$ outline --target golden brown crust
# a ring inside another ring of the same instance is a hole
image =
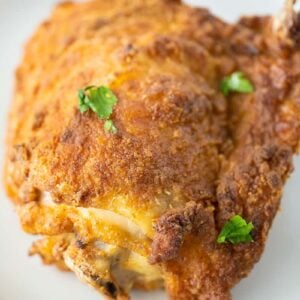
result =
[[[166,213],[156,222],[155,227],[156,234],[152,246],[152,254],[150,257],[150,263],[159,263],[177,258],[180,249],[181,249],[185,236],[189,233],[195,233],[200,238],[203,236],[210,236],[213,241],[215,237],[213,214],[214,208],[210,207],[204,208],[201,203],[190,202],[192,203],[187,203],[186,207],[178,209],[174,209]]]
[[[149,8],[145,5],[135,8],[131,13],[123,14],[132,19],[132,28],[136,35],[143,33],[137,26],[143,19],[143,14],[148,10],[155,15],[149,24],[144,24],[146,42],[142,38],[134,43],[135,52],[124,61],[131,43],[123,44],[116,40],[128,34],[123,30],[117,34],[110,34],[119,23],[111,24],[111,28],[98,29],[94,38],[94,46],[85,55],[81,54],[90,42],[85,36],[77,35],[77,40],[59,55],[58,68],[53,68],[51,63],[43,63],[43,57],[48,60],[54,50],[50,46],[40,61],[41,66],[32,67],[30,79],[36,86],[26,94],[22,87],[28,77],[27,65],[33,55],[32,50],[37,48],[45,31],[52,26],[49,22],[40,28],[32,43],[38,45],[27,48],[26,63],[18,71],[17,99],[21,94],[24,100],[15,101],[15,106],[22,104],[28,114],[22,110],[19,114],[17,106],[13,108],[12,122],[22,124],[12,144],[22,145],[31,155],[27,178],[37,189],[50,191],[55,197],[55,201],[85,205],[99,206],[99,203],[91,203],[96,196],[104,198],[116,190],[120,193],[131,194],[135,198],[142,200],[150,199],[165,188],[176,189],[184,193],[191,200],[199,200],[198,190],[206,197],[212,197],[214,188],[213,180],[219,171],[218,154],[218,146],[223,143],[226,106],[225,100],[206,83],[203,77],[212,76],[214,71],[213,62],[208,53],[198,44],[176,35],[170,38],[170,47],[158,37],[164,26],[171,27],[168,20],[162,22],[161,17],[157,12],[159,8],[149,3]],[[76,110],[77,101],[76,96],[77,89],[91,83],[106,83],[108,77],[114,77],[110,84],[120,100],[113,118],[119,130],[118,135],[111,137],[104,134],[102,128],[103,124],[92,114],[81,116]],[[172,7],[168,4],[168,18],[175,20],[186,16],[176,6]],[[60,21],[60,15],[73,9],[72,4],[59,8],[53,17],[53,22]],[[193,63],[193,68],[181,69],[181,65],[185,64],[191,54],[198,59],[200,63]],[[61,91],[38,103],[40,95],[50,90],[56,89]],[[112,41],[98,49],[97,40],[103,40],[109,35]],[[90,64],[93,70],[84,70],[90,78],[83,78],[81,66]],[[95,55],[102,66],[100,70],[93,63]],[[106,57],[106,50],[111,52],[111,47],[115,47],[111,57]],[[198,68],[199,76],[195,77],[191,69]],[[161,34],[165,35],[173,28],[166,28]],[[206,174],[205,178],[198,173],[199,168]],[[136,10],[140,11],[141,16],[136,19]],[[80,15],[73,25],[75,30]],[[35,73],[39,73],[38,79],[34,80]],[[66,76],[62,75],[61,68],[65,70]],[[47,40],[55,38],[48,34]],[[164,54],[171,58],[166,61]],[[75,6],[74,13],[80,9]],[[72,76],[68,73],[72,67]],[[156,143],[159,135],[160,143]],[[85,9],[86,3],[81,9]]]
[[[77,240],[92,247],[90,253],[79,247],[66,250],[72,265],[80,257],[92,255],[95,250],[91,245],[98,239],[144,255],[149,255],[152,240],[151,262],[160,264],[171,299],[230,299],[230,288],[249,272],[262,253],[266,238],[279,204],[283,186],[292,169],[292,155],[299,149],[300,131],[299,46],[294,40],[287,42],[274,36],[270,17],[243,18],[237,25],[229,25],[211,15],[207,10],[190,8],[175,1],[151,0],[120,0],[104,1],[97,0],[81,4],[65,3],[58,6],[49,20],[42,24],[26,47],[24,60],[17,72],[16,94],[11,111],[5,176],[7,191],[17,204],[22,225],[27,232],[46,235],[75,234]],[[80,114],[77,105],[77,90],[86,85],[109,85],[119,99],[112,118],[118,129],[117,135],[105,135],[102,122],[91,112]],[[219,230],[233,214],[240,214],[255,224],[254,243],[243,245],[219,245],[215,242]],[[255,86],[255,93],[248,95],[233,94],[226,99],[219,91],[220,79],[236,70],[243,71]],[[130,229],[140,226],[142,234],[138,237],[108,222],[103,210],[108,210],[130,220]],[[60,263],[62,254],[45,241],[35,244],[33,252],[43,254],[46,262]],[[148,287],[157,287],[157,278],[146,280],[142,279],[130,284]],[[42,202],[45,193],[51,195],[52,202],[50,208]],[[89,271],[95,267],[93,258],[83,265]],[[126,296],[122,288],[116,285],[120,297]],[[73,270],[81,273],[79,263]],[[150,226],[157,220],[154,230]]]
[[[69,270],[64,261],[63,254],[67,249],[72,239],[72,235],[62,234],[62,235],[46,237],[37,241],[33,243],[29,251],[29,256],[38,254],[41,258],[44,264],[48,265],[53,264],[57,266],[60,270],[67,271]]]

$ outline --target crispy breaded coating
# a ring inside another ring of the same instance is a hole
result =
[[[220,20],[204,9],[192,8],[177,1],[157,0],[96,0],[78,4],[67,2],[59,5],[48,20],[41,25],[26,46],[24,58],[17,72],[16,91],[10,114],[5,172],[6,189],[16,205],[21,223],[26,232],[44,235],[45,239],[34,243],[30,253],[40,255],[45,263],[52,263],[71,270],[81,279],[112,299],[128,299],[131,288],[155,289],[164,285],[171,299],[230,299],[230,289],[249,273],[262,254],[270,227],[278,209],[284,184],[292,170],[292,156],[299,149],[300,126],[300,54],[298,40],[298,24],[289,23],[285,31],[278,24],[282,18],[260,17],[242,18],[237,24],[231,25]],[[77,91],[91,85],[109,87],[119,99],[111,117],[118,130],[116,134],[107,134],[103,128],[104,121],[91,111],[81,114],[78,108]],[[217,237],[224,224],[237,213],[254,225],[253,242],[244,244],[217,244]],[[253,84],[255,91],[249,94],[232,93],[227,98],[220,92],[220,82],[234,71],[242,71]]]

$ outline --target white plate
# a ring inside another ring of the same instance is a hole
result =
[[[59,300],[70,299],[74,300],[101,299],[98,294],[78,281],[72,274],[59,272],[55,268],[43,266],[37,258],[27,258],[27,250],[33,238],[21,232],[13,207],[9,203],[1,186],[0,196],[0,300]],[[300,300],[300,294],[300,201],[298,200],[300,176],[300,161],[299,157],[296,161],[296,170],[286,186],[282,204],[282,209],[276,219],[263,257],[250,276],[234,289],[232,297],[236,300]],[[0,137],[3,142],[6,123],[6,116],[13,85],[13,76],[15,67],[19,61],[23,42],[27,39],[39,22],[47,16],[56,0],[0,0],[0,35],[1,39],[0,48]],[[240,14],[259,13],[273,13],[278,10],[283,0],[246,0],[242,1],[234,0],[204,0],[194,1],[190,0],[187,2],[210,7],[213,12],[231,21],[237,18]],[[167,298],[162,292],[147,295],[135,292],[134,299],[162,300]],[[3,146],[0,146],[0,156],[1,162],[3,157]]]

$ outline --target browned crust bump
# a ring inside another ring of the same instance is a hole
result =
[[[152,253],[149,259],[150,263],[162,263],[160,262],[171,260],[177,257],[179,251],[184,241],[185,235],[192,232],[198,236],[205,235],[214,228],[213,207],[204,208],[202,203],[198,204],[190,201],[184,208],[171,210],[165,214],[156,222],[155,227],[156,234],[155,234],[152,245]],[[210,236],[213,240],[214,235]]]

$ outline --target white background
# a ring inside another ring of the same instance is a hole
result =
[[[46,267],[41,264],[38,258],[27,258],[27,250],[33,238],[28,236],[21,232],[14,210],[1,187],[0,192],[0,300],[62,300],[66,299],[79,300],[92,300],[101,299],[98,294],[78,281],[72,274],[59,272],[54,267]],[[300,158],[296,162],[296,170],[286,186],[281,210],[276,219],[263,257],[250,276],[236,287],[233,292],[233,300],[300,300],[300,201],[298,197],[300,190]],[[19,61],[23,43],[33,31],[36,26],[47,16],[56,0],[0,0],[0,140],[0,159],[2,163],[4,149],[3,144],[6,122],[6,115],[13,86],[14,69]],[[216,14],[230,21],[235,20],[240,14],[263,13],[273,13],[277,11],[284,0],[204,0],[194,1],[190,0],[186,2],[209,7]],[[163,293],[158,292],[150,294],[135,293],[133,299],[160,300],[167,298]]]

